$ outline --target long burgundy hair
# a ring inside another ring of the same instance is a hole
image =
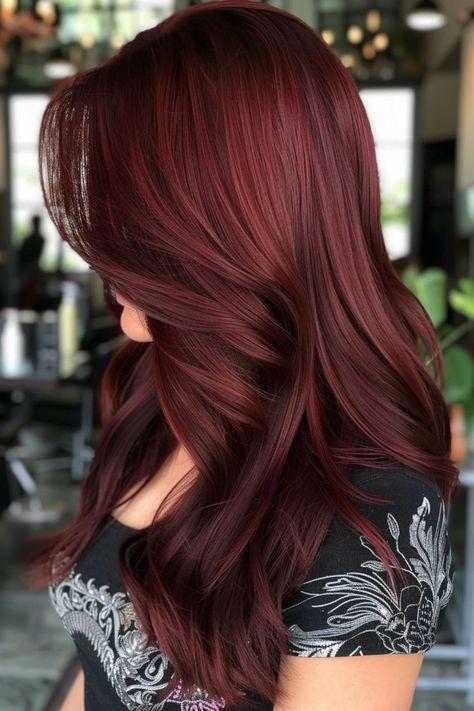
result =
[[[288,12],[257,0],[221,0],[190,6],[140,34],[108,60],[61,83],[52,94],[41,124],[39,162],[45,204],[59,232],[104,280],[144,313],[153,342],[123,344],[110,360],[100,386],[101,434],[73,523],[46,537],[47,544],[36,556],[46,580],[65,575],[106,524],[106,519],[133,485],[146,484],[178,444],[185,447],[195,465],[172,493],[182,492],[171,508],[167,496],[150,527],[132,534],[120,551],[121,572],[143,628],[168,656],[185,688],[197,683],[236,706],[244,703],[243,687],[275,700],[280,655],[285,653],[288,633],[280,611],[303,583],[335,514],[366,536],[387,565],[391,585],[396,560],[381,532],[363,516],[352,500],[385,502],[362,493],[348,477],[354,464],[382,469],[400,465],[416,469],[437,483],[446,503],[457,485],[459,471],[450,457],[450,416],[443,396],[444,368],[436,332],[423,306],[402,282],[388,256],[381,229],[379,183],[373,137],[355,82],[335,54],[309,25]]]

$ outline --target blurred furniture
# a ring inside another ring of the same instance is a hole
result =
[[[10,489],[8,485],[7,472],[7,460],[5,454],[6,451],[4,447],[0,447],[0,514],[6,509],[8,508],[11,503],[12,499]]]
[[[4,446],[4,463],[20,488],[26,508],[12,502],[9,508],[10,514],[36,521],[50,520],[61,512],[47,511],[39,500],[33,470],[39,473],[60,469],[69,469],[71,482],[79,483],[84,478],[88,466],[94,455],[93,436],[97,421],[94,395],[98,382],[111,355],[124,341],[126,336],[117,333],[116,323],[107,318],[100,319],[97,327],[92,326],[85,341],[89,350],[78,351],[76,371],[68,378],[53,377],[39,378],[34,375],[20,378],[0,378],[0,391],[9,392],[12,400],[19,402],[19,406],[12,406],[10,418],[0,426],[0,441]],[[109,340],[101,340],[105,334]]]
[[[11,397],[20,402],[13,417],[13,425],[8,433],[10,442],[5,448],[5,460],[7,468],[20,489],[21,503],[14,501],[9,505],[9,513],[20,518],[38,522],[58,519],[61,512],[45,509],[39,498],[31,465],[34,461],[34,470],[70,469],[72,481],[80,479],[87,463],[92,459],[93,451],[87,442],[92,432],[92,419],[93,399],[90,386],[91,368],[89,355],[80,353],[80,364],[73,376],[66,378],[0,378],[0,390],[10,392]],[[38,395],[59,394],[72,384],[76,394],[69,403],[58,400],[56,418],[65,420],[65,424],[42,422],[38,415]],[[71,408],[77,420],[77,424],[67,422]]]

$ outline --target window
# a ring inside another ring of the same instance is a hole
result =
[[[413,187],[414,119],[415,91],[409,87],[396,87],[392,88],[367,88],[360,91],[370,122],[375,142],[380,181],[382,209],[382,224],[385,242],[390,258],[394,260],[408,255],[411,250],[411,210]]]
[[[10,96],[8,105],[10,133],[8,145],[10,150],[11,173],[10,178],[11,200],[10,206],[12,218],[12,237],[14,249],[18,249],[24,238],[32,230],[31,217],[37,213],[41,218],[41,232],[45,239],[45,245],[41,257],[40,266],[43,271],[51,271],[57,269],[62,252],[62,268],[66,271],[85,271],[88,265],[61,239],[44,206],[39,177],[38,156],[38,142],[41,119],[49,99],[48,94],[18,94]]]

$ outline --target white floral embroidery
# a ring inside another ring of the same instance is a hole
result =
[[[146,646],[146,636],[135,613],[134,608],[125,592],[111,593],[107,584],[97,588],[94,577],[85,582],[74,566],[69,575],[61,581],[49,587],[50,598],[66,629],[72,635],[83,635],[94,649],[111,685],[126,708],[135,711],[160,711],[171,704],[176,705],[177,711],[217,711],[225,707],[224,698],[211,699],[206,691],[196,686],[191,692],[183,693],[181,680],[176,690],[161,702],[153,702],[154,693],[167,686],[169,680],[166,676],[170,661],[157,646]]]
[[[387,572],[384,564],[363,535],[359,536],[360,543],[371,552],[374,558],[361,563],[359,567],[371,570],[370,574],[362,571],[322,576],[304,582],[301,592],[307,598],[288,607],[284,611],[290,610],[312,599],[311,608],[326,608],[324,628],[306,631],[296,624],[290,625],[289,652],[294,655],[323,657],[363,655],[367,635],[372,636],[369,648],[374,648],[372,635],[376,634],[376,646],[392,654],[427,651],[435,642],[434,632],[437,626],[440,610],[447,605],[453,589],[454,573],[451,568],[452,555],[443,500],[438,496],[439,512],[434,532],[431,526],[426,530],[427,517],[430,512],[430,501],[425,496],[413,516],[408,532],[410,545],[418,555],[408,558],[400,548],[401,527],[392,512],[387,515],[387,524],[403,569],[411,582],[396,596],[381,574]]]
[[[430,501],[424,496],[406,533],[409,544],[399,545],[403,537],[398,520],[390,512],[387,516],[387,525],[403,568],[412,582],[396,596],[387,583],[385,566],[363,535],[359,537],[361,545],[371,553],[372,558],[361,563],[359,571],[322,576],[305,581],[301,591],[306,599],[286,608],[285,612],[311,600],[311,607],[325,609],[324,628],[306,631],[295,624],[290,626],[290,654],[324,657],[363,655],[368,634],[372,639],[368,648],[373,648],[373,636],[378,640],[378,646],[390,653],[425,651],[432,646],[440,610],[447,605],[452,593],[454,576],[451,572],[451,555],[444,504],[441,499],[435,531],[426,525],[430,509]],[[172,706],[178,711],[218,711],[227,707],[223,698],[213,699],[197,685],[190,693],[183,693],[182,683],[161,703],[153,702],[154,693],[168,685],[170,668],[168,659],[157,646],[146,646],[146,636],[135,614],[134,608],[125,592],[111,593],[108,585],[97,587],[94,577],[84,582],[75,565],[69,575],[49,588],[52,603],[70,634],[84,636],[90,643],[112,687],[125,707],[133,711],[161,711]],[[406,553],[410,545],[417,556],[409,557]]]

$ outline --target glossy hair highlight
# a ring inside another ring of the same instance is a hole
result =
[[[384,469],[397,466],[415,468],[437,484],[446,503],[456,486],[459,471],[450,458],[450,416],[443,396],[444,366],[435,329],[421,304],[402,282],[388,257],[381,229],[379,181],[372,132],[355,83],[334,52],[308,24],[282,9],[253,0],[221,0],[190,6],[140,34],[108,60],[61,83],[48,104],[41,125],[39,162],[45,204],[60,234],[105,281],[145,314],[152,343],[127,342],[113,355],[101,384],[101,435],[73,523],[49,536],[37,558],[50,580],[66,574],[104,526],[105,518],[133,486],[147,483],[178,443],[184,446],[195,465],[157,510],[153,525],[132,535],[121,548],[120,563],[126,587],[150,642],[156,640],[177,671],[171,683],[196,684],[236,706],[244,704],[243,688],[275,700],[279,662],[289,635],[280,612],[303,583],[335,514],[366,536],[386,564],[391,585],[396,560],[382,534],[361,514],[353,500],[385,502],[362,493],[348,478],[353,465]]]

